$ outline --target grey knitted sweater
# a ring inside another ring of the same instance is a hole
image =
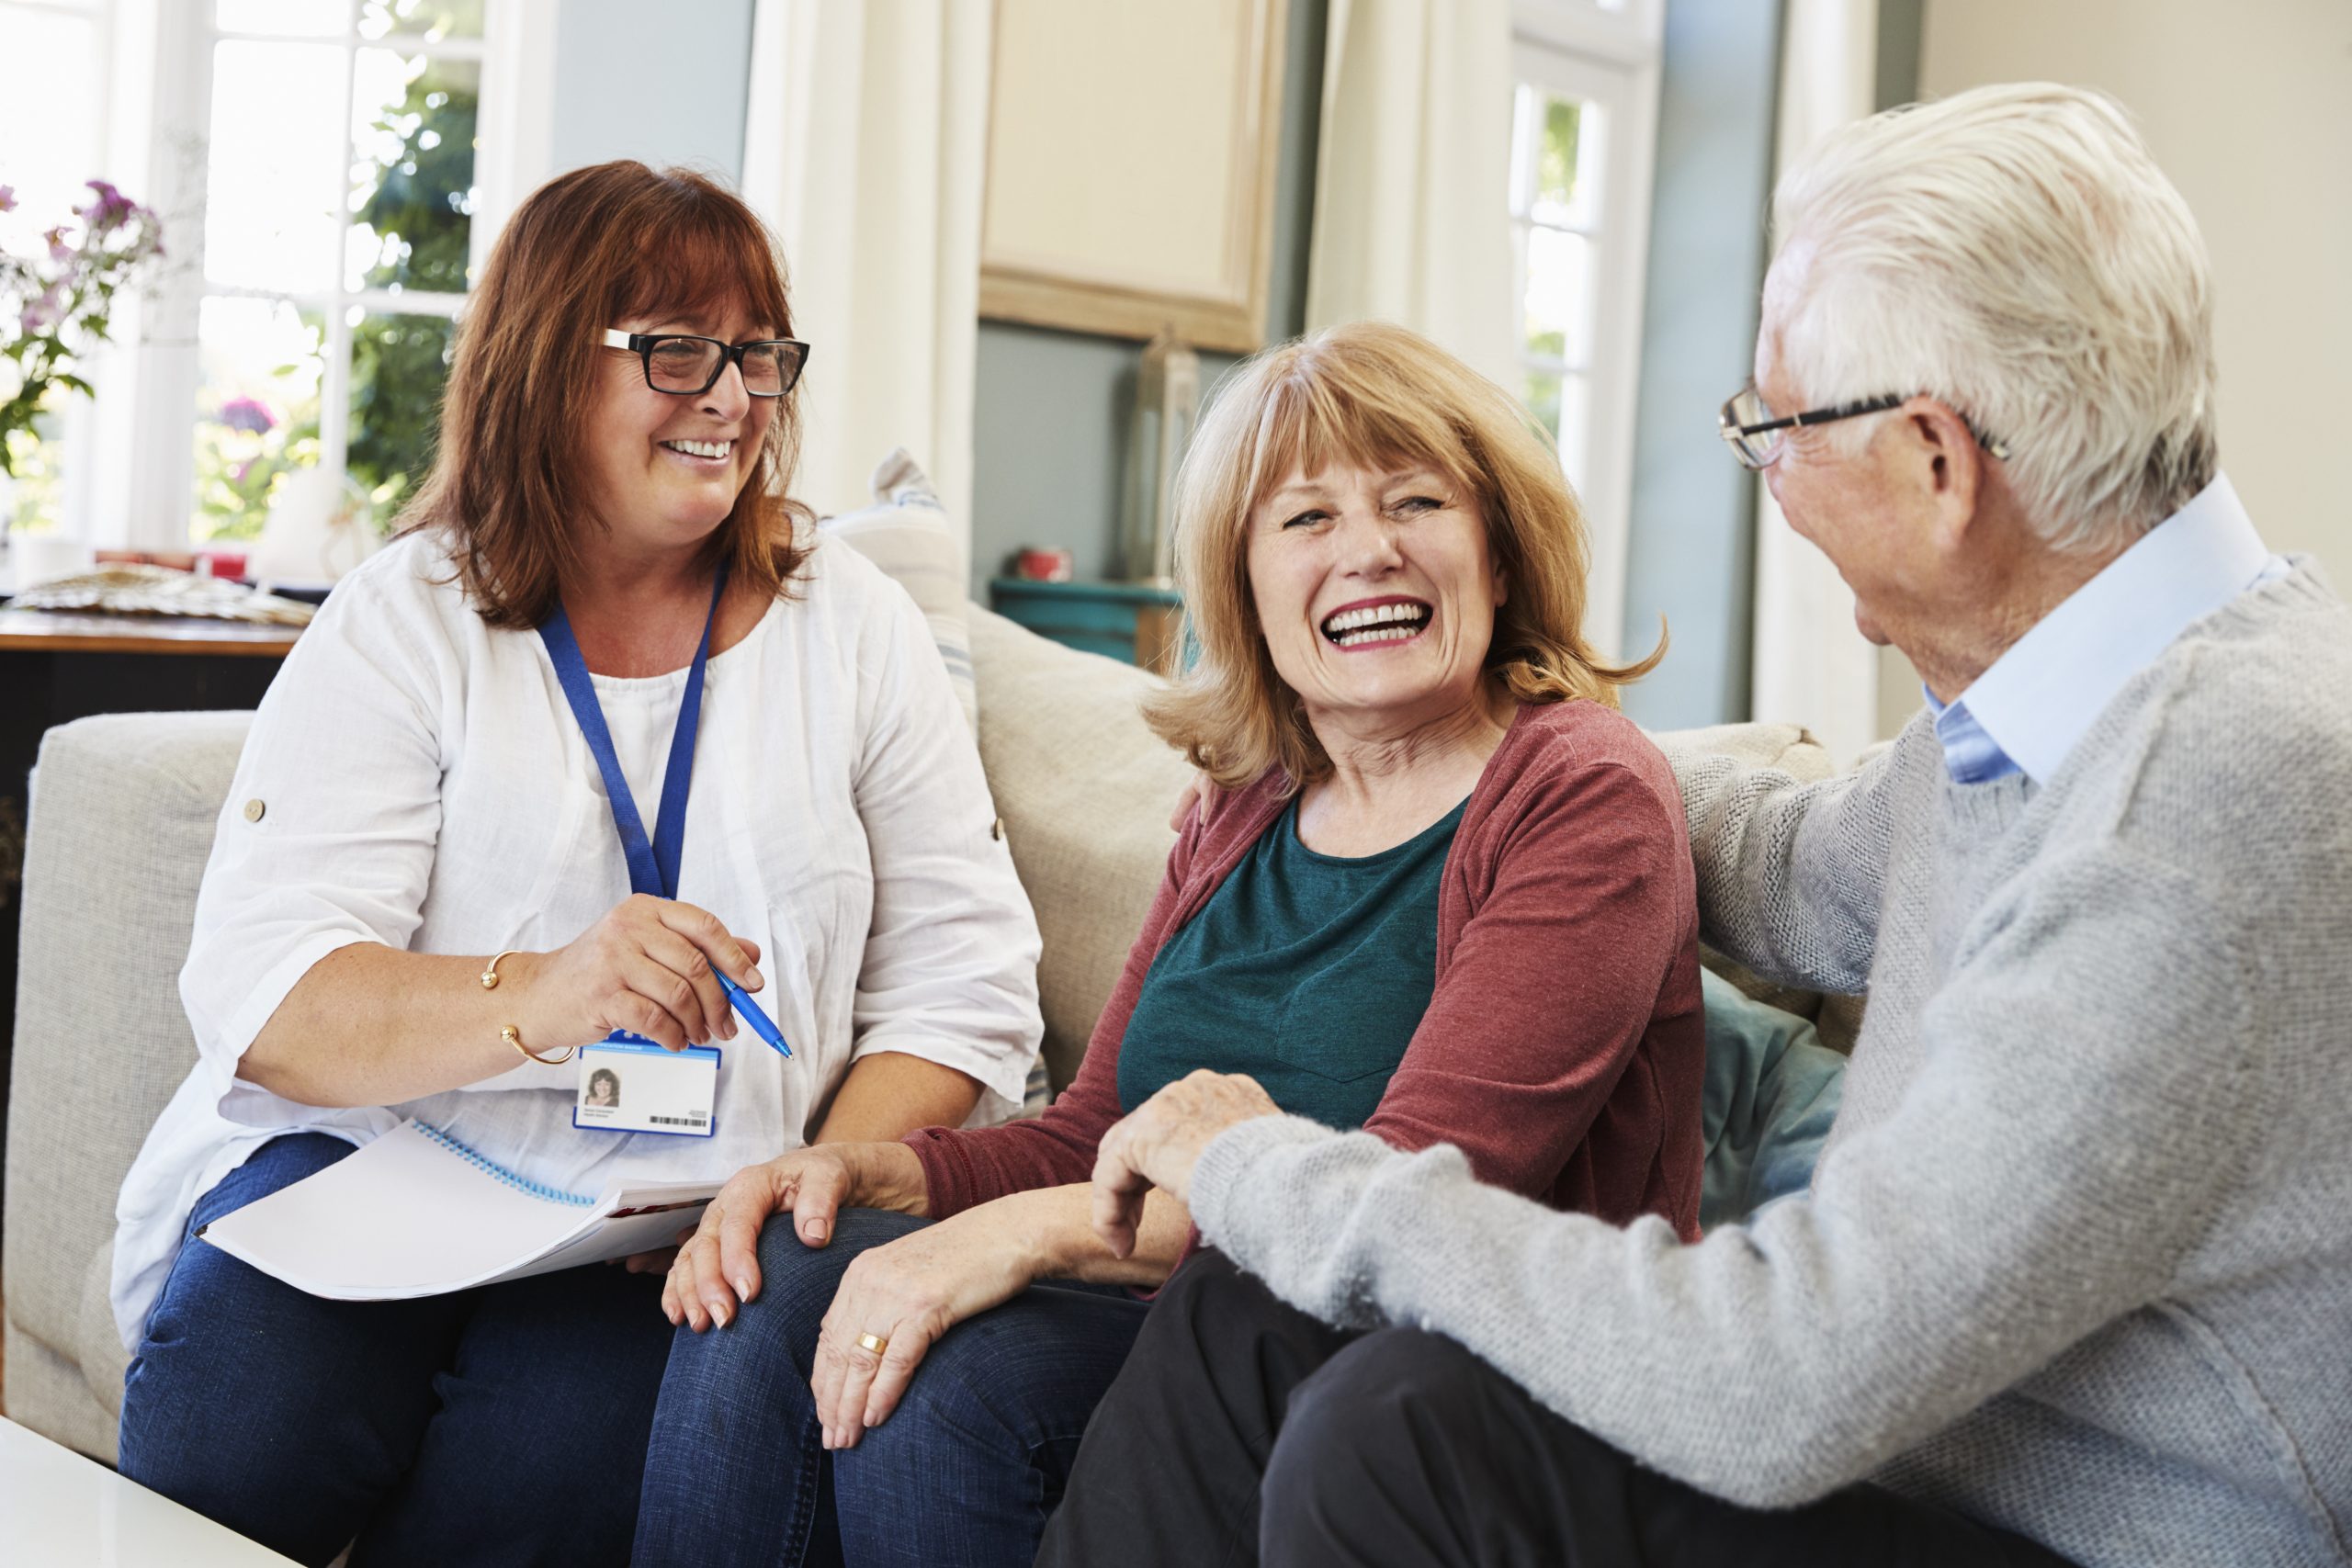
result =
[[[2091,1567],[2352,1563],[2352,616],[2307,558],[2193,626],[2120,694],[2044,788],[2018,778],[1956,786],[1925,716],[1863,772],[1811,786],[1709,757],[1680,765],[1706,932],[1714,944],[1778,978],[1871,996],[1836,1127],[1810,1190],[1689,1246],[1654,1218],[1620,1229],[1480,1187],[1449,1147],[1408,1155],[1284,1117],[1244,1123],[1214,1141],[1196,1168],[1191,1211],[1206,1236],[1296,1305],[1341,1325],[1416,1324],[1455,1337],[1566,1416],[1667,1474],[1750,1506],[1792,1506],[1866,1478],[2028,1535]]]

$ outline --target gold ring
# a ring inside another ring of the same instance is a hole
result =
[[[857,1337],[856,1343],[862,1348],[879,1356],[887,1350],[888,1341],[887,1337],[870,1333],[862,1333]]]

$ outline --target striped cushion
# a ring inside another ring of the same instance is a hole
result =
[[[967,721],[978,733],[978,704],[966,607],[968,592],[964,548],[928,479],[911,457],[901,447],[886,457],[872,475],[875,505],[820,521],[820,531],[854,547],[906,589],[925,615]]]

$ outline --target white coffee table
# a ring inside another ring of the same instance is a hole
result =
[[[0,1417],[0,1562],[27,1565],[70,1564],[101,1568],[253,1568],[292,1562],[4,1417]]]

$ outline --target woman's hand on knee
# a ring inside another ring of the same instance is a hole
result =
[[[721,1188],[693,1229],[683,1234],[663,1290],[662,1310],[673,1325],[684,1322],[699,1333],[715,1325],[723,1327],[762,1288],[757,1248],[763,1230],[774,1214],[789,1212],[800,1241],[812,1247],[829,1244],[839,1210],[845,1206],[884,1208],[922,1214],[927,1194],[921,1165],[912,1151],[900,1143],[834,1143],[813,1145],[740,1170]]]
[[[684,1235],[669,1269],[661,1306],[672,1324],[687,1323],[697,1334],[715,1325],[723,1327],[762,1286],[757,1250],[761,1232],[772,1215],[787,1212],[793,1215],[796,1232],[808,1246],[826,1245],[840,1207],[855,1201],[853,1145],[817,1145],[742,1168],[724,1185],[705,1210],[697,1225]]]
[[[929,1348],[956,1324],[1001,1303],[1024,1289],[1035,1276],[1032,1256],[1021,1239],[1014,1199],[987,1204],[864,1252],[847,1269],[823,1321],[810,1383],[827,1450],[854,1447],[865,1429],[880,1425],[896,1408]]]

